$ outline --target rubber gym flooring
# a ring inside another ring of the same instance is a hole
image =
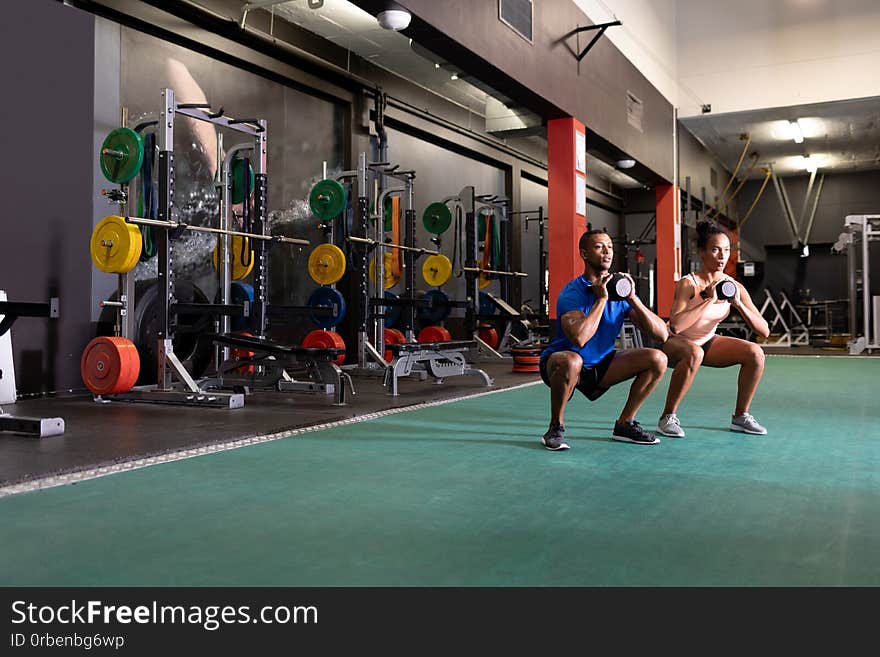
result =
[[[879,359],[770,356],[752,411],[771,433],[750,437],[728,431],[737,370],[703,368],[679,412],[687,438],[666,438],[656,447],[610,442],[611,425],[625,399],[627,385],[617,386],[594,404],[576,396],[567,415],[568,452],[550,453],[537,443],[547,424],[548,392],[544,385],[529,385],[337,425],[330,428],[47,489],[0,498],[0,579],[8,586],[515,586],[880,586],[880,437],[878,403]],[[670,374],[641,410],[639,419],[649,427],[659,416]]]

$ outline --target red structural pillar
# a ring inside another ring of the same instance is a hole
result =
[[[578,242],[586,228],[586,144],[584,124],[572,118],[548,120],[548,210],[549,226],[548,233],[549,317],[556,320],[556,301],[563,287],[570,281],[583,273],[583,261],[579,255]]]
[[[673,299],[675,285],[681,275],[681,233],[679,203],[679,187],[671,185],[657,185],[655,189],[656,197],[656,251],[657,265],[656,278],[657,300],[657,315],[668,319]]]

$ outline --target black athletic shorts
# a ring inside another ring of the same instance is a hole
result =
[[[707,353],[714,340],[719,336],[715,335],[707,341],[701,345],[704,354]]]
[[[608,389],[598,385],[606,373],[611,362],[615,356],[617,350],[613,350],[597,364],[590,366],[586,366],[582,368],[576,388],[578,390],[592,402],[602,396]],[[550,384],[549,377],[546,367],[549,356],[548,354],[547,358],[542,359],[539,364],[539,369],[542,380],[549,388]]]

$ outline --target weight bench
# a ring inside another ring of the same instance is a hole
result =
[[[254,355],[230,358],[219,365],[216,380],[204,387],[240,387],[269,388],[284,392],[333,395],[335,405],[343,405],[347,403],[345,379],[354,395],[352,379],[338,367],[334,360],[345,350],[334,348],[317,348],[283,345],[254,337],[226,334],[213,334],[208,336],[215,344],[247,351]],[[304,370],[309,376],[309,381],[299,381],[290,376],[289,370]]]
[[[442,384],[446,377],[461,375],[476,375],[482,378],[486,386],[492,386],[495,382],[483,370],[471,367],[466,361],[463,352],[476,348],[477,340],[443,341],[442,342],[420,343],[386,344],[385,348],[391,351],[395,358],[386,369],[384,383],[387,393],[393,396],[398,396],[398,379],[411,374],[414,368],[422,368],[431,376],[435,378],[435,383]]]

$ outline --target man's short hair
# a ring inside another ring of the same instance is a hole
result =
[[[593,235],[600,234],[610,235],[606,230],[602,229],[591,229],[584,233],[581,237],[579,241],[579,250],[586,250],[588,247],[589,238]]]

